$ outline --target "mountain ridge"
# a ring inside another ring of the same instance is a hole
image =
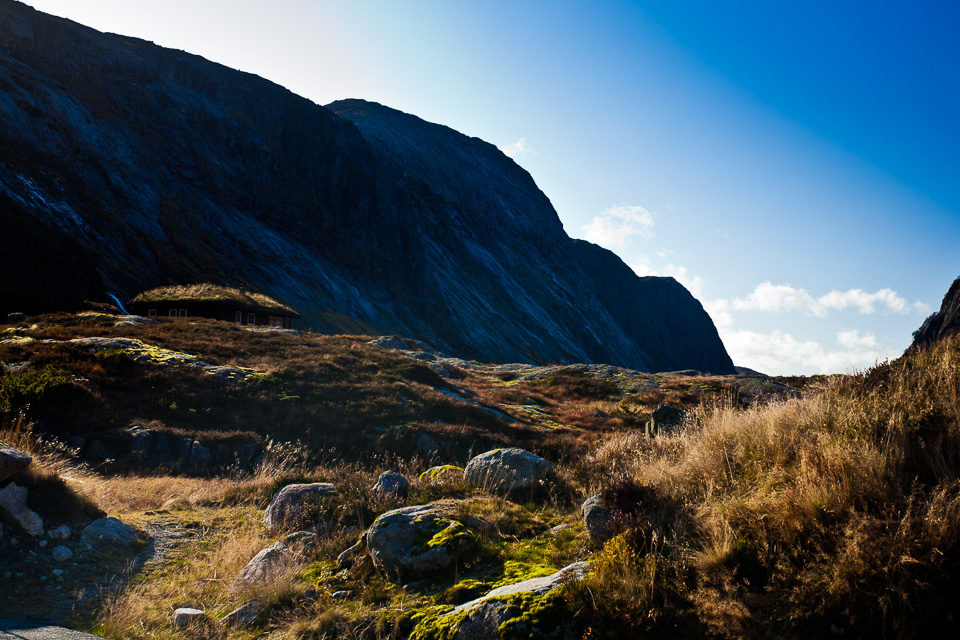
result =
[[[133,38],[100,33],[9,0],[0,0],[0,152],[0,234],[0,268],[17,276],[0,285],[0,296],[8,310],[64,308],[113,291],[128,297],[153,286],[205,281],[245,285],[283,299],[302,313],[306,326],[328,332],[364,330],[407,335],[466,357],[504,362],[604,362],[644,371],[690,369],[725,373],[734,371],[714,326],[700,304],[673,279],[639,278],[611,252],[567,237],[554,210],[528,173],[492,145],[374,103],[353,100],[322,107],[262,78]]]

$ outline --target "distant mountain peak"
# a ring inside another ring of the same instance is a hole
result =
[[[0,269],[15,276],[0,281],[0,300],[7,311],[38,311],[76,306],[86,299],[104,300],[108,291],[122,296],[165,285],[245,283],[299,311],[304,325],[326,332],[380,332],[420,339],[450,354],[501,362],[601,362],[645,371],[691,369],[729,374],[735,370],[707,313],[683,287],[670,278],[639,278],[612,252],[566,235],[554,209],[527,172],[491,144],[375,103],[351,99],[320,107],[264,79],[136,39],[110,35],[43,14],[12,0],[0,1]]]

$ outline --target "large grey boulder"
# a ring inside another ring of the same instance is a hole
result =
[[[406,507],[390,511],[378,517],[365,535],[366,548],[375,567],[392,578],[398,578],[402,581],[446,570],[453,570],[455,561],[462,560],[475,543],[477,537],[455,513],[456,501],[441,501],[436,503]],[[468,519],[469,523],[483,522],[476,519]]]
[[[396,471],[392,470],[388,470],[381,474],[377,482],[372,488],[373,493],[382,498],[404,498],[408,495],[409,487],[409,483],[403,475]]]
[[[503,494],[513,494],[525,491],[531,491],[541,488],[552,474],[552,467],[548,461],[525,450],[518,448],[505,448],[488,451],[471,459],[464,470],[464,480],[470,484],[492,492]]]
[[[583,520],[590,539],[593,543],[598,545],[603,543],[611,537],[612,533],[610,528],[611,512],[602,503],[600,497],[595,495],[587,499],[583,504],[581,508],[581,516]]]
[[[1,484],[27,467],[32,461],[32,457],[28,454],[8,445],[0,444],[0,484]]]
[[[140,541],[140,537],[136,530],[114,517],[105,517],[95,521],[82,530],[82,540],[86,543],[103,551],[108,551],[114,547],[132,547]]]
[[[267,508],[264,515],[264,522],[267,528],[271,533],[283,529],[296,529],[303,525],[308,513],[307,506],[326,495],[336,491],[334,485],[327,483],[313,483],[309,484],[293,484],[285,486],[276,494]]]
[[[589,571],[589,563],[577,562],[566,567],[551,575],[527,580],[495,589],[481,597],[461,605],[442,615],[423,620],[411,635],[422,640],[437,640],[454,636],[458,640],[496,640],[506,637],[530,637],[561,640],[573,640],[572,630],[569,624],[573,617],[559,598],[551,600],[552,592],[564,584],[582,579]],[[536,602],[542,609],[539,618],[527,619],[528,608]]]
[[[43,535],[44,527],[42,518],[30,508],[27,502],[28,492],[27,488],[18,486],[15,482],[11,482],[0,490],[0,507],[28,534],[32,536]]]
[[[275,542],[274,544],[258,552],[241,571],[235,581],[236,586],[265,584],[272,581],[284,573],[291,565],[294,559],[294,553],[281,542]]]

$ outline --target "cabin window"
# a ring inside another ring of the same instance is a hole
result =
[[[187,317],[187,310],[185,309],[180,309],[179,312],[179,316],[182,317]]]
[[[242,324],[243,319],[243,315],[241,311],[236,311],[235,320],[236,324]]]
[[[276,328],[283,328],[283,318],[276,316],[270,316],[269,321],[269,326]]]
[[[247,316],[247,324],[250,325],[255,325],[256,323],[256,314],[254,313],[248,313]]]
[[[157,315],[157,310],[155,309],[149,309],[148,312],[148,317],[156,317]]]
[[[170,309],[168,313],[168,316],[171,317],[176,317],[178,316],[178,312],[177,309]]]

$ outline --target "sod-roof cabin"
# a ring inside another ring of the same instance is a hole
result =
[[[299,314],[289,307],[267,296],[228,287],[209,284],[162,287],[143,292],[132,299],[130,303],[133,313],[149,317],[165,316],[170,317],[206,317],[251,326],[264,326],[280,328],[292,328],[292,320],[301,318]]]

